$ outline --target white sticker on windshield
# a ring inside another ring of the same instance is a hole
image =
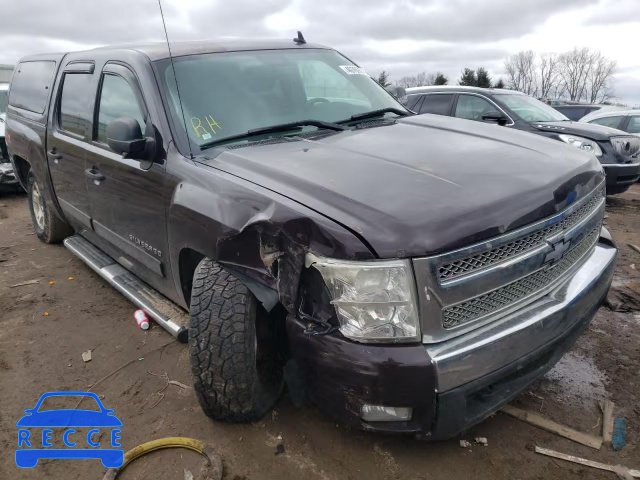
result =
[[[203,134],[202,137],[203,140],[210,140],[212,138],[211,134],[207,133],[205,134]]]
[[[354,65],[342,65],[344,66],[340,66],[340,67],[343,71],[349,75],[367,75],[365,69]]]

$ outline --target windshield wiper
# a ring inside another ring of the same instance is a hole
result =
[[[294,122],[253,129],[243,133],[230,136],[217,140],[212,141],[201,145],[199,149],[203,150],[219,144],[266,134],[283,132],[293,130],[298,130],[305,126],[314,126],[319,128],[328,129],[336,131],[342,131],[347,129],[347,128],[336,123],[327,122],[316,120],[304,120],[302,121]]]
[[[348,119],[337,122],[338,123],[345,123],[357,120],[361,120],[378,117],[387,113],[393,113],[399,116],[408,116],[413,115],[409,112],[398,108],[392,107],[388,107],[381,109],[375,110],[368,112],[353,115]]]

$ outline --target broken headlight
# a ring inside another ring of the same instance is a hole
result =
[[[367,261],[345,261],[323,258],[307,254],[307,265],[315,268],[320,272],[329,291],[332,303],[336,312],[342,334],[351,339],[362,342],[411,342],[419,340],[419,322],[416,303],[415,285],[409,260]]]
[[[566,143],[573,146],[585,151],[593,153],[598,157],[602,156],[603,153],[597,142],[581,137],[573,135],[563,134],[559,134],[559,138]]]

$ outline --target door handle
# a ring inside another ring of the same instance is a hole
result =
[[[98,184],[106,178],[97,168],[93,168],[89,169],[85,169],[85,175],[90,179],[94,181],[94,183]]]
[[[55,148],[52,149],[52,150],[48,152],[49,156],[54,160],[57,162],[58,160],[62,159],[62,155],[58,153],[57,152]]]

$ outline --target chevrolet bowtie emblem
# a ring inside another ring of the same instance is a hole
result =
[[[544,263],[554,264],[562,258],[567,250],[568,250],[572,241],[565,241],[561,240],[551,244],[552,250],[545,256]]]

